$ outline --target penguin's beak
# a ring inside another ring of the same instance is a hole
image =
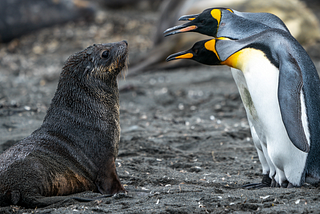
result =
[[[195,19],[198,15],[199,14],[194,14],[192,15],[186,15],[182,16],[177,20],[180,21],[191,21]]]
[[[171,55],[167,57],[166,61],[170,61],[178,59],[192,59],[194,55],[188,51],[181,51],[183,52],[179,52]]]
[[[194,30],[198,28],[196,25],[189,25],[188,23],[186,24],[185,24],[177,26],[170,28],[165,31],[164,30],[165,37],[176,34],[190,31]]]
[[[189,22],[189,23],[184,24],[170,28],[165,31],[164,30],[165,37],[176,34],[190,31],[194,30],[198,28],[197,26]],[[193,15],[189,15],[181,16],[179,19],[179,21],[193,21],[198,15],[199,14],[195,14]]]

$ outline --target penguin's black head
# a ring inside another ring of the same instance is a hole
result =
[[[167,29],[164,33],[165,38],[167,36],[185,32],[196,32],[210,36],[215,37],[217,33],[219,26],[221,18],[222,11],[225,10],[229,10],[230,12],[234,12],[230,9],[224,8],[211,8],[203,11],[202,13],[194,15],[189,15],[183,16],[179,18],[179,21],[190,21],[190,22],[177,26]]]
[[[191,49],[170,55],[166,60],[169,61],[179,59],[191,59],[200,63],[208,65],[221,65],[221,60],[220,62],[219,57],[216,53],[215,48],[215,39],[211,39],[207,40],[203,40],[195,43]]]

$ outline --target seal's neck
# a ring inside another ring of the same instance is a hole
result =
[[[86,147],[85,144],[106,143],[109,139],[114,139],[114,135],[120,135],[119,116],[119,95],[116,78],[107,83],[97,80],[87,80],[91,82],[78,81],[71,78],[61,78],[56,92],[41,128],[45,131],[56,132],[60,135],[62,135],[70,140],[70,142],[76,142],[77,146]],[[119,136],[116,137],[119,141]]]
[[[89,109],[92,108],[92,110],[99,110],[104,111],[111,108],[115,105],[119,105],[119,97],[118,86],[116,77],[113,79],[103,80],[95,78],[84,79],[80,81],[76,79],[70,78],[61,78],[59,82],[57,90],[54,97],[52,101],[52,105],[58,105],[62,108],[66,108],[67,109],[71,107],[75,109],[80,108],[88,107]],[[92,106],[96,104],[102,105],[100,110],[97,106]],[[91,112],[83,112],[84,115]]]

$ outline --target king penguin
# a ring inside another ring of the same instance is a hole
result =
[[[299,187],[305,182],[316,185],[320,182],[320,82],[318,73],[311,59],[299,43],[286,31],[272,28],[243,39],[233,40],[222,38],[217,38],[198,42],[189,50],[170,55],[166,61],[178,59],[192,59],[201,63],[211,65],[226,65],[241,70],[246,82],[246,89],[250,97],[242,98],[247,110],[251,111],[251,118],[255,128],[259,128],[258,138],[262,139],[261,144],[263,152],[270,162],[269,177],[274,179],[277,184],[282,187]]]
[[[235,40],[242,39],[253,35],[271,28],[275,28],[283,30],[289,33],[289,31],[281,19],[274,15],[269,13],[249,13],[241,12],[228,8],[212,8],[204,10],[201,14],[183,16],[178,19],[181,21],[190,21],[190,22],[168,29],[164,32],[166,36],[187,32],[196,32],[210,36],[230,39]],[[254,116],[256,112],[254,107],[249,105],[252,101],[245,78],[242,72],[235,68],[231,68],[232,75],[234,79],[245,108],[254,144],[257,151],[260,162],[262,166],[262,173],[263,175],[262,182],[253,184],[245,185],[246,188],[259,188],[263,187],[276,186],[274,179],[270,176],[275,170],[274,164],[272,163],[264,146],[266,141],[260,121]]]
[[[269,13],[259,13],[241,12],[228,8],[210,8],[203,11],[202,13],[193,15],[186,15],[179,18],[179,21],[191,21],[184,24],[167,29],[164,33],[164,37],[180,33],[189,32],[196,32],[210,36],[215,37],[224,37],[235,40],[244,38],[255,34],[263,31],[270,28],[275,28],[290,32],[286,26],[281,19],[274,15]]]

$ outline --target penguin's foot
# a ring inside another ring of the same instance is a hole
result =
[[[296,186],[286,180],[287,181],[282,182],[281,187],[284,188],[295,188]]]
[[[243,188],[250,189],[258,189],[266,187],[270,187],[271,185],[271,181],[272,181],[269,176],[268,174],[263,174],[262,182],[260,183],[247,184],[242,186]]]
[[[291,183],[290,182],[286,180],[281,183],[281,185],[278,185],[280,184],[276,182],[275,179],[272,179],[271,186],[269,187],[275,187],[288,188],[292,188],[297,187]]]
[[[270,187],[280,187],[279,183],[277,183],[274,177],[273,177],[271,181],[271,183]]]
[[[283,188],[287,188],[289,184],[289,182],[287,181],[285,181],[281,183],[281,187]]]
[[[288,184],[287,188],[295,188],[297,186],[292,185],[294,184],[289,183]]]

